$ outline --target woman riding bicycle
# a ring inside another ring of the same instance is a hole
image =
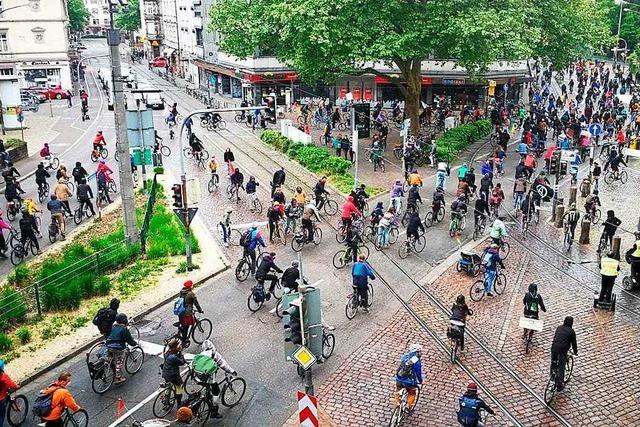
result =
[[[459,295],[456,300],[451,309],[451,313],[450,320],[461,322],[465,325],[461,326],[454,325],[450,325],[448,331],[448,336],[452,336],[457,332],[459,332],[460,350],[464,350],[464,334],[466,324],[467,316],[473,315],[473,311],[470,309],[466,303],[464,295]]]
[[[523,314],[525,318],[539,319],[539,310],[546,311],[542,297],[538,292],[537,284],[531,283],[528,288],[528,291],[523,298],[524,310]],[[524,329],[523,335],[523,339],[527,339],[527,334],[530,330]]]

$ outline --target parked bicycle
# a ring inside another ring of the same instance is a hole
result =
[[[115,381],[116,375],[116,364],[115,359],[110,356],[107,346],[103,345],[102,350],[98,353],[98,357],[95,362],[89,361],[87,363],[91,380],[91,385],[94,392],[98,394],[104,394],[110,389]],[[124,360],[124,369],[128,374],[133,375],[137,373],[141,368],[144,362],[144,353],[141,347],[137,346],[126,346]]]

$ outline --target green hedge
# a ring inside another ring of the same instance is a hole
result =
[[[330,183],[341,192],[345,194],[350,193],[354,185],[354,177],[349,173],[352,166],[351,162],[340,157],[332,155],[326,149],[312,145],[306,145],[301,143],[297,143],[285,137],[279,132],[272,130],[265,130],[261,135],[261,140],[267,144],[286,154],[291,159],[296,161],[309,170],[320,175],[326,175]],[[377,187],[367,186],[371,196],[381,193],[384,190]]]
[[[445,159],[450,162],[463,150],[472,144],[483,138],[487,137],[491,132],[492,127],[489,120],[481,120],[474,122],[460,125],[446,132],[436,140],[438,159]]]

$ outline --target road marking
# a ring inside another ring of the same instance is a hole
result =
[[[138,340],[138,344],[143,350],[146,355],[156,356],[162,358],[163,358],[164,345],[162,345],[142,340]],[[186,360],[192,360],[195,355],[191,353],[186,353],[182,352]]]

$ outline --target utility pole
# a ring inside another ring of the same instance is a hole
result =
[[[174,7],[176,23],[176,36],[178,56],[178,66],[177,70],[178,72],[178,76],[182,77],[181,69],[182,71],[182,59],[181,55],[180,36],[180,28],[178,16],[178,0],[174,0]]]
[[[110,51],[114,100],[114,120],[116,135],[116,147],[119,157],[118,165],[120,181],[125,237],[129,243],[139,243],[139,237],[137,224],[133,182],[130,160],[130,156],[129,147],[126,130],[126,113],[124,103],[123,85],[121,71],[121,61],[119,48],[120,40],[120,31],[114,27],[114,10],[117,6],[110,4],[110,27],[107,38]]]

